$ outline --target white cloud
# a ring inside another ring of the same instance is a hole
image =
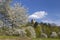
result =
[[[47,14],[47,12],[43,11],[38,11],[29,16],[29,18],[37,19],[42,18],[44,18]]]
[[[55,23],[51,20],[42,20],[42,22],[47,23]]]

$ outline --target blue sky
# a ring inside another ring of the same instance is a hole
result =
[[[30,15],[30,18],[35,18],[36,19],[36,21],[41,22],[42,21],[42,22],[47,22],[47,23],[55,23],[55,24],[60,25],[60,0],[13,0],[13,3],[15,3],[17,1],[17,2],[22,3],[23,6],[25,6],[26,8],[28,8],[29,14]],[[41,14],[41,15],[40,15]],[[47,14],[47,15],[46,14]],[[39,15],[39,16],[38,16]],[[33,16],[34,16],[34,17]],[[38,17],[38,18],[37,18]]]

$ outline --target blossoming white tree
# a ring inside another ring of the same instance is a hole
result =
[[[15,23],[18,25],[26,23],[28,20],[27,9],[26,9],[18,3],[17,2],[11,10],[12,10],[12,13],[10,14],[11,18],[14,22]]]
[[[18,26],[21,24],[21,25],[27,22],[28,21],[27,10],[27,9],[22,6],[18,3],[15,3],[13,7],[11,6],[10,5],[11,0],[3,0],[5,1],[1,0],[1,4],[0,7],[1,7],[0,11],[0,15],[2,15],[0,19],[3,21],[6,26],[15,26],[13,27]]]

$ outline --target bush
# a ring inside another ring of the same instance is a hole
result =
[[[29,38],[31,35],[31,34],[26,28],[25,32],[26,30],[26,34]]]
[[[36,38],[36,34],[34,28],[32,26],[28,26],[26,30],[27,34],[27,36],[31,37],[32,38]]]
[[[43,33],[41,33],[41,38],[48,38],[47,34]]]
[[[40,37],[41,33],[41,27],[39,25],[35,28],[36,36],[36,37]]]
[[[51,36],[50,34],[51,38],[57,38],[58,36],[59,35],[55,32],[52,32]]]
[[[58,32],[58,35],[60,39],[60,32]]]

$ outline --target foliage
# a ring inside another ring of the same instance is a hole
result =
[[[1,11],[0,11],[0,14],[2,16],[0,19],[2,20],[5,26],[12,26],[12,29],[13,27],[18,27],[18,26],[22,25],[28,22],[28,15],[27,15],[27,9],[18,3],[13,4],[14,6],[10,6],[10,4],[11,2],[10,2],[11,0],[5,0],[5,2],[2,2],[2,5],[0,5],[0,6],[3,6],[1,7],[2,9],[0,9]],[[2,10],[2,9],[4,9]],[[3,11],[4,10],[4,11]]]
[[[1,25],[0,30],[0,37],[1,35],[5,36],[3,35],[10,36],[21,36],[19,35],[23,36],[22,35],[27,35],[29,37],[40,37],[41,36],[41,32],[42,33],[48,34],[47,35],[49,39],[52,32],[54,32],[58,33],[57,36],[58,34],[60,38],[60,33],[59,35],[60,30],[60,26],[56,26],[55,24],[46,23],[40,22],[42,23],[34,22],[34,20],[31,20],[32,23],[28,22],[28,14],[26,13],[28,13],[26,8],[21,5],[22,4],[17,3],[13,4],[13,6],[10,5],[10,4],[12,0],[4,0],[6,1],[2,0],[4,1],[0,3],[0,27]],[[25,30],[24,31],[23,29],[27,29]],[[22,30],[21,31],[20,28],[22,29]],[[23,27],[24,27],[25,28],[23,28]],[[17,30],[16,31],[16,29],[17,29]],[[26,34],[25,33],[26,31]]]
[[[24,31],[26,31],[26,35],[29,37],[30,37],[31,33],[27,30]]]
[[[57,38],[58,36],[59,35],[55,32],[52,32],[51,36],[50,34],[51,38]]]
[[[32,27],[36,28],[38,26],[38,22],[35,22],[34,26]]]
[[[38,26],[35,28],[36,36],[36,37],[40,37],[41,33],[41,28],[42,27]]]
[[[42,31],[48,35],[49,38],[52,32],[54,32],[58,33],[60,28],[57,26],[56,25],[52,26],[53,24],[52,25],[49,23],[40,23],[42,30]]]
[[[13,23],[19,25],[26,24],[24,23],[28,22],[28,20],[27,9],[22,6],[18,3],[15,3],[12,9],[11,8],[12,12],[11,14],[10,12],[10,17],[12,21],[13,19]]]
[[[33,27],[32,26],[28,26],[26,29],[27,35],[28,36],[32,38],[36,38],[36,33]]]

